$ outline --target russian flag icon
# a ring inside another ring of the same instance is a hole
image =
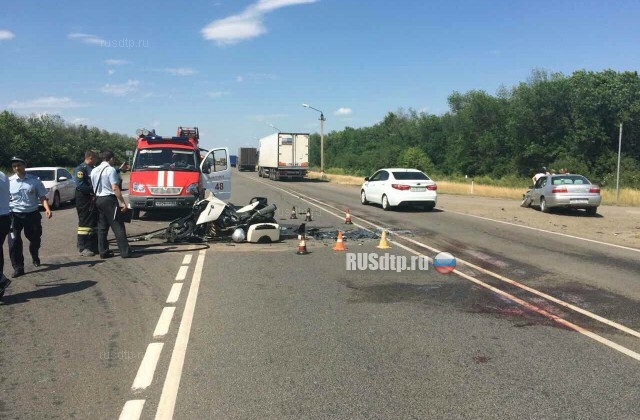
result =
[[[446,252],[438,253],[434,259],[434,267],[436,271],[442,274],[447,274],[454,270],[456,266],[456,261],[455,257],[451,254]]]

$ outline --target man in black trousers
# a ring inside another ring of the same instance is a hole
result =
[[[114,162],[114,153],[106,150],[103,154],[103,162],[91,171],[91,181],[96,197],[96,206],[98,213],[98,245],[99,253],[101,258],[108,258],[114,256],[110,250],[107,238],[109,227],[113,230],[122,259],[132,257],[133,252],[130,247],[127,238],[124,222],[117,220],[117,212],[123,212],[128,211],[126,203],[119,188],[120,176],[113,166]]]
[[[74,169],[74,175],[76,184],[75,199],[76,208],[78,216],[77,241],[78,250],[82,256],[91,257],[98,252],[96,231],[97,219],[97,212],[95,206],[95,198],[90,176],[91,172],[95,165],[97,158],[95,151],[86,151],[84,161]]]

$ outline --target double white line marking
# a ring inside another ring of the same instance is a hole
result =
[[[180,379],[190,333],[204,262],[206,251],[202,249],[199,253],[178,333],[164,385],[157,413],[155,419],[169,419],[173,417]],[[148,346],[133,383],[132,391],[143,391],[152,384],[154,375],[164,344],[160,342],[152,342]],[[192,254],[186,254],[168,296],[166,303],[173,304],[178,301],[192,258]],[[168,332],[175,312],[175,306],[167,306],[163,309],[153,334],[153,340],[163,339]],[[136,420],[140,418],[145,403],[145,399],[127,400],[120,414],[120,420]]]

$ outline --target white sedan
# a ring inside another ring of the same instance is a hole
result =
[[[407,205],[423,207],[425,210],[430,211],[435,207],[437,200],[437,184],[422,172],[416,169],[396,168],[385,168],[379,170],[370,177],[366,177],[360,192],[362,204],[373,203],[377,203],[381,204],[384,210],[389,210],[393,207]]]
[[[43,183],[47,191],[47,199],[53,209],[59,208],[61,203],[75,200],[75,195],[76,185],[71,174],[66,169],[59,167],[33,167],[25,169],[27,173],[37,176]]]

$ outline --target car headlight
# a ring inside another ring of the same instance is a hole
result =
[[[132,185],[132,190],[135,192],[140,193],[144,193],[145,191],[145,185],[141,183],[136,183],[135,181]]]

